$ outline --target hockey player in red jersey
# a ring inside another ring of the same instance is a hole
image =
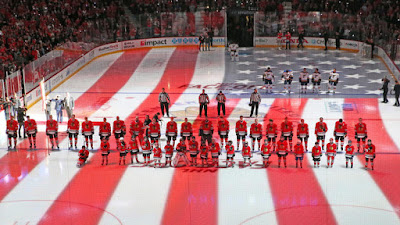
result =
[[[104,117],[103,122],[99,127],[99,132],[100,140],[106,139],[109,140],[109,138],[111,135],[111,127],[109,122],[108,124],[106,117],[105,119]]]
[[[233,161],[235,156],[235,152],[234,147],[232,143],[232,141],[228,141],[227,146],[226,144],[225,149],[227,154],[226,167],[234,167],[234,161]]]
[[[192,140],[190,141],[189,142],[189,152],[191,159],[191,165],[193,166],[197,166],[197,156],[199,152],[199,146],[197,141],[196,141],[194,136],[192,136]]]
[[[12,147],[12,137],[14,140],[14,149],[16,149],[17,139],[18,123],[14,118],[14,116],[10,116],[10,118],[6,123],[6,132],[8,136],[8,142],[9,144],[8,149],[11,149]]]
[[[153,149],[153,155],[154,163],[154,167],[155,169],[158,165],[158,167],[161,168],[161,164],[162,152],[161,148],[160,148],[158,143],[156,143],[154,148]]]
[[[189,142],[190,141],[190,137],[193,136],[192,124],[190,122],[189,123],[187,118],[185,118],[183,123],[181,125],[181,136],[184,141],[188,140],[187,141]]]
[[[225,119],[221,116],[219,121],[218,122],[218,133],[220,137],[221,145],[222,148],[224,145],[224,140],[226,145],[227,144],[230,127],[229,129],[229,121]]]
[[[347,124],[342,120],[344,119],[338,119],[340,120],[335,123],[334,137],[335,136],[336,145],[339,149],[339,143],[340,141],[341,151],[343,151],[344,141],[344,140],[347,135]]]
[[[348,142],[348,145],[345,146],[346,156],[345,154],[346,160],[346,168],[348,168],[348,161],[352,162],[351,163],[351,168],[353,168],[353,164],[354,150],[354,145],[353,147],[352,142],[350,139]]]
[[[215,167],[218,167],[219,165],[219,156],[221,152],[221,149],[219,143],[217,143],[213,138],[210,146],[209,144],[209,149],[211,152],[212,162]]]
[[[90,141],[91,148],[93,149],[93,141],[94,127],[92,121],[89,121],[87,116],[86,118],[85,116],[85,120],[86,121],[82,122],[82,134],[84,137],[85,139],[85,143],[87,149]]]
[[[143,139],[144,127],[143,122],[140,121],[138,116],[136,116],[134,121],[132,121],[130,125],[130,129],[131,139],[137,139],[138,143],[140,143]]]
[[[282,135],[280,139],[277,143],[277,148],[278,162],[278,166],[280,169],[281,159],[282,157],[283,159],[285,168],[287,167],[286,160],[286,158],[288,154],[288,146],[287,142]]]
[[[199,136],[200,134],[201,140],[201,142],[205,142],[207,141],[208,146],[211,142],[212,137],[214,129],[212,123],[208,118],[209,117],[205,117],[205,120],[201,122]]]
[[[73,147],[73,137],[75,141],[75,149],[77,149],[77,143],[79,131],[79,121],[75,119],[75,115],[73,114],[71,118],[69,119],[68,124],[67,131],[69,138],[70,146],[69,144],[69,149],[72,149]]]
[[[185,163],[186,167],[188,165],[190,165],[190,163],[186,155],[187,148],[184,140],[182,137],[180,141],[177,145],[176,148],[177,154],[175,158],[174,159],[174,163],[173,163],[175,167],[177,167],[180,160],[182,158]]]
[[[323,118],[321,117],[320,116],[320,121],[316,123],[315,128],[315,130],[316,138],[318,142],[321,141],[322,143],[322,150],[324,149],[325,141],[325,135],[328,130],[327,126],[325,122],[323,122]]]
[[[126,131],[126,129],[124,121],[120,120],[119,116],[117,116],[115,121],[113,123],[113,131],[116,141],[117,147],[118,145],[117,149],[119,149],[119,142],[121,138],[124,138]]]
[[[240,116],[240,120],[236,122],[236,125],[235,130],[237,138],[237,149],[239,149],[240,141],[241,140],[242,140],[242,144],[243,146],[247,135],[247,125],[246,121],[243,120],[243,116]]]
[[[30,116],[27,116],[27,120],[24,123],[25,130],[26,134],[28,137],[30,145],[30,148],[32,148],[32,138],[33,140],[34,148],[36,148],[36,139],[37,129],[37,125],[35,120],[30,118]]]
[[[300,164],[300,168],[302,168],[302,163],[304,155],[304,149],[303,145],[302,145],[300,140],[298,140],[296,145],[294,146],[294,150],[296,162],[296,168],[298,168],[298,163]]]
[[[138,155],[137,155],[139,151],[139,145],[136,138],[132,138],[129,143],[129,147],[131,158],[131,164],[133,164],[133,159],[135,158],[137,163],[141,163],[140,162],[138,159]]]
[[[273,146],[271,142],[269,144],[267,139],[264,139],[264,143],[261,148],[261,153],[263,160],[263,167],[267,167],[269,163],[269,159],[272,153],[272,150]]]
[[[250,145],[249,147],[247,140],[246,142],[245,140],[244,145],[242,149],[242,153],[243,159],[244,160],[243,164],[244,168],[246,166],[246,162],[247,160],[249,161],[248,164],[249,166],[253,165],[251,163],[251,159],[252,155]]]
[[[86,162],[87,159],[89,155],[89,151],[87,150],[85,146],[82,146],[82,148],[79,152],[78,154],[79,158],[77,163],[77,167],[79,167],[83,166]]]
[[[205,141],[202,141],[200,147],[200,156],[202,163],[202,167],[208,167],[208,161],[207,163],[208,157],[209,148],[206,144]]]
[[[304,141],[304,146],[306,151],[308,151],[308,145],[309,131],[308,124],[304,123],[304,119],[301,119],[300,123],[297,127],[297,138],[301,141],[302,145]]]
[[[374,164],[373,162],[376,156],[375,151],[375,145],[373,145],[371,140],[369,138],[367,145],[365,147],[365,161],[366,159],[365,168],[366,170],[368,167],[368,161],[370,161],[372,171],[373,169],[374,171]]]
[[[355,138],[357,141],[358,152],[360,152],[360,149],[361,147],[364,152],[365,148],[365,143],[368,136],[367,135],[367,128],[366,124],[362,122],[362,118],[359,118],[359,124],[358,122],[355,126]],[[362,141],[362,144],[359,143]]]
[[[312,149],[312,155],[314,163],[314,168],[320,166],[320,162],[322,154],[322,151],[320,145],[319,147],[319,142],[315,142],[315,146]]]
[[[104,165],[105,162],[105,165],[108,165],[108,156],[110,152],[110,144],[109,144],[107,139],[105,138],[103,138],[101,142],[100,148],[102,156],[102,164],[100,165]]]
[[[274,124],[272,119],[269,119],[269,122],[266,128],[266,137],[268,141],[268,143],[272,143],[273,147],[273,151],[275,151],[276,147],[276,140],[278,133],[277,125],[275,123]]]
[[[168,141],[169,141],[173,140],[172,145],[175,146],[175,142],[177,137],[177,132],[178,132],[177,128],[177,124],[174,120],[174,117],[170,117],[170,121],[167,123],[166,128],[166,136]]]
[[[255,147],[255,140],[257,139],[258,146],[258,151],[260,151],[261,146],[262,132],[262,126],[259,122],[258,124],[258,119],[255,119],[255,123],[252,124],[250,130],[250,136],[252,139],[252,149],[254,153]]]
[[[171,167],[172,165],[171,164],[173,155],[173,151],[174,149],[172,145],[171,145],[169,141],[167,141],[167,143],[164,147],[165,155],[166,159],[166,163],[165,166],[169,165]]]
[[[128,147],[125,142],[123,138],[121,137],[119,141],[119,145],[118,147],[120,154],[119,164],[120,166],[122,161],[125,166],[126,162],[127,148]]]
[[[291,121],[288,121],[288,117],[285,117],[284,121],[281,124],[281,136],[283,136],[286,141],[289,140],[289,146],[291,152],[292,150],[292,145],[293,129],[293,125]]]
[[[151,145],[148,139],[146,138],[148,137],[144,137],[141,144],[143,157],[144,159],[144,165],[147,166],[150,162],[151,149]]]
[[[58,140],[58,124],[56,120],[53,120],[53,119],[52,115],[49,115],[49,120],[47,120],[46,125],[46,134],[50,139],[50,141],[52,145],[52,150],[54,147],[54,143],[53,138],[54,138],[58,149],[59,149]]]
[[[337,145],[333,142],[333,138],[330,138],[330,142],[327,145],[327,149],[326,153],[327,157],[327,168],[331,167],[331,168],[333,167],[334,159],[336,155],[336,153]]]
[[[160,127],[160,125],[155,118],[153,118],[152,123],[149,124],[149,134],[151,141],[152,146],[153,148],[155,144],[158,144],[161,134]]]

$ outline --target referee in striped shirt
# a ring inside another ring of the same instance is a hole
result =
[[[162,115],[165,116],[164,113],[164,109],[167,115],[168,118],[169,116],[169,106],[170,100],[169,95],[165,92],[165,88],[162,88],[162,91],[159,95],[159,99]]]
[[[258,114],[258,108],[261,101],[261,97],[259,93],[258,94],[257,89],[254,89],[254,91],[251,95],[250,100],[251,112],[250,117],[254,116],[253,115],[254,110],[255,108],[255,114],[257,118]]]
[[[218,108],[218,116],[220,116],[220,111],[222,107],[223,116],[224,115],[225,117],[225,106],[226,98],[224,94],[223,94],[221,90],[218,95],[217,94],[216,99],[218,103],[217,110]]]
[[[204,89],[203,89],[201,94],[199,96],[199,102],[200,106],[199,111],[200,118],[202,114],[202,110],[204,109],[204,114],[207,118],[207,105],[208,105],[210,101],[208,95],[206,94]]]

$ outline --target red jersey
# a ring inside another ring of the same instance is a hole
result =
[[[290,41],[291,37],[291,34],[290,33],[285,35],[286,39],[286,41]]]
[[[186,150],[187,148],[185,143],[183,143],[179,142],[176,147],[176,150],[180,152],[186,152]]]
[[[25,129],[27,133],[32,134],[36,133],[37,131],[37,125],[35,120],[31,119],[26,121],[25,120],[24,125]]]
[[[82,161],[83,161],[87,159],[89,155],[89,151],[86,149],[81,149],[79,152],[79,160]]]
[[[221,148],[220,150],[220,146],[219,143],[213,143],[215,144],[210,144],[209,147],[212,155],[215,156],[219,155]]]
[[[227,145],[226,144],[225,149],[227,153],[227,155],[233,155],[235,153],[234,146],[232,145]]]
[[[157,147],[153,149],[153,155],[154,153],[153,157],[156,158],[161,158],[162,151],[160,147]]]
[[[68,122],[68,124],[67,128],[69,133],[79,133],[79,125],[80,125],[78,120],[74,119],[70,119]]]
[[[132,121],[130,125],[130,134],[133,135],[133,134],[137,136],[143,133],[144,131],[143,132],[144,128],[143,130],[144,127],[142,122],[140,121]]]
[[[365,123],[357,123],[355,126],[355,131],[356,135],[360,136],[358,137],[364,136],[364,138],[367,134],[367,128]]]
[[[240,121],[240,120],[236,122],[235,132],[240,135],[246,135],[247,133],[247,125],[246,121],[242,120],[244,121]]]
[[[277,126],[276,124],[268,124],[266,130],[266,135],[268,138],[272,138],[276,137],[278,133]]]
[[[346,145],[345,149],[346,153],[346,156],[353,156],[354,154],[354,146]]]
[[[108,153],[110,150],[110,145],[107,141],[106,143],[102,142],[101,141],[101,146],[100,146],[102,154],[103,153]]]
[[[301,137],[302,138],[307,137],[309,134],[308,124],[305,123],[303,124],[300,123],[297,128],[297,136]]]
[[[13,135],[18,129],[18,122],[15,120],[8,120],[7,123],[7,133],[10,134],[12,133]]]
[[[127,148],[126,144],[123,145],[120,141],[120,143],[118,143],[118,148],[121,154],[122,153],[126,153],[128,149]]]
[[[167,144],[167,146],[166,144],[164,148],[166,156],[167,157],[172,157],[173,151],[173,146],[169,144]]]
[[[82,121],[82,133],[86,135],[92,135],[94,132],[94,127],[92,121],[87,121],[89,122],[84,121],[83,123]]]
[[[334,136],[345,136],[343,135],[347,134],[347,124],[345,122],[341,122],[337,121],[335,124],[335,128],[334,132],[337,134]]]
[[[152,137],[159,137],[161,133],[160,132],[160,126],[158,122],[154,123],[153,122],[149,124],[149,135]]]
[[[209,147],[205,145],[201,145],[200,148],[200,156],[204,158],[207,158],[208,156]]]
[[[245,157],[251,157],[251,150],[250,146],[244,146],[242,150],[242,156]]]
[[[150,154],[151,152],[151,146],[149,141],[147,140],[145,141],[143,141],[141,145],[143,154]]]
[[[374,158],[375,156],[375,145],[372,144],[370,145],[367,144],[366,146],[365,155],[366,158]]]
[[[283,37],[283,33],[282,32],[278,32],[277,37],[279,39],[281,39]]]
[[[198,152],[198,142],[196,141],[189,141],[189,150],[190,154],[197,154]]]
[[[272,153],[272,149],[273,147],[272,143],[266,144],[264,143],[261,147],[261,153],[265,155],[270,154]]]
[[[55,134],[58,130],[58,124],[56,120],[47,120],[46,125],[46,133],[49,134]]]
[[[191,136],[192,132],[193,134],[192,128],[192,124],[189,122],[183,122],[181,125],[181,136],[186,136],[184,137]]]
[[[304,153],[304,148],[302,144],[298,145],[297,143],[295,146],[294,144],[294,151],[295,155],[303,155]]]
[[[176,136],[177,134],[177,123],[174,121],[169,121],[167,124],[166,130],[166,134],[170,136]]]
[[[102,134],[110,134],[111,132],[111,128],[110,123],[106,122],[103,122],[99,127],[99,133]]]
[[[284,154],[288,152],[288,144],[286,140],[279,140],[277,143],[277,150],[280,154]]]
[[[202,122],[200,126],[200,130],[204,131],[203,132],[203,134],[208,135],[206,134],[211,134],[213,130],[212,122],[210,121],[206,122],[206,120],[202,121]]]
[[[220,135],[227,135],[229,131],[229,121],[225,119],[223,121],[219,121],[218,124],[218,131]]]
[[[283,136],[290,136],[292,134],[293,130],[293,126],[292,122],[288,121],[286,122],[282,122],[281,125],[281,129]]]
[[[322,151],[320,146],[314,146],[312,149],[312,156],[314,157],[318,157],[322,155]]]
[[[331,154],[336,154],[337,145],[334,143],[328,143],[326,147],[327,147],[327,151],[326,151],[328,155]]]
[[[262,135],[262,126],[259,122],[258,124],[254,123],[251,125],[250,132],[250,136],[255,137],[253,138],[261,137]]]
[[[325,134],[328,130],[327,126],[325,122],[317,122],[315,128],[315,134],[320,136],[324,136]]]
[[[134,139],[130,141],[129,144],[131,150],[139,150],[139,146],[136,139]]]
[[[120,133],[125,132],[126,129],[124,121],[120,120],[117,120],[113,122],[113,133]]]

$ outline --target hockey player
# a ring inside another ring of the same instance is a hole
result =
[[[182,158],[185,163],[185,166],[190,165],[190,163],[186,155],[186,152],[187,148],[185,143],[183,139],[182,138],[178,144],[177,144],[176,148],[177,154],[175,158],[174,159],[174,166],[177,167],[180,160]]]
[[[368,167],[368,161],[372,162],[371,163],[371,169],[374,170],[374,166],[373,162],[376,156],[375,151],[375,145],[373,145],[371,140],[369,139],[367,144],[365,148],[365,160],[366,158],[365,169],[369,168]]]
[[[236,131],[237,141],[237,149],[239,149],[240,141],[241,139],[242,141],[242,145],[244,145],[245,139],[247,135],[247,125],[246,121],[243,120],[243,116],[240,116],[240,120],[236,122],[235,133]]]
[[[82,148],[78,153],[79,158],[77,163],[77,167],[79,167],[83,166],[86,162],[87,159],[89,155],[89,151],[87,150],[85,146],[82,146]]]
[[[77,149],[77,143],[79,131],[79,121],[75,119],[75,115],[73,114],[71,118],[69,119],[68,124],[67,131],[69,138],[70,146],[69,144],[69,149],[72,149],[73,147],[73,137],[75,141],[75,149]]]
[[[334,133],[336,145],[339,149],[339,143],[340,141],[341,151],[343,151],[344,141],[344,140],[347,135],[347,125],[344,121],[343,123],[343,119],[339,119],[335,124],[335,128]]]
[[[321,141],[322,143],[322,150],[324,150],[325,140],[325,135],[328,130],[327,126],[325,122],[323,122],[323,118],[321,117],[320,116],[320,121],[316,123],[315,130],[315,131],[317,142]]]
[[[191,165],[193,166],[197,166],[197,156],[199,152],[199,146],[197,141],[196,141],[194,136],[192,136],[192,140],[190,141],[189,142],[189,152],[191,159]]]
[[[93,149],[93,141],[94,127],[92,121],[89,121],[87,116],[86,118],[85,116],[85,120],[86,121],[82,122],[82,135],[83,135],[85,139],[85,144],[87,149],[90,141],[92,151]]]
[[[362,148],[363,151],[365,151],[365,146],[366,140],[368,136],[367,135],[367,128],[366,124],[362,122],[362,118],[359,118],[359,124],[358,122],[355,126],[355,138],[357,141],[358,152],[360,152],[360,148]],[[362,144],[359,143],[362,142]]]
[[[10,119],[6,121],[7,127],[6,132],[8,136],[8,142],[9,144],[8,149],[11,149],[12,147],[12,137],[14,140],[14,149],[16,149],[17,141],[17,139],[18,123],[14,118],[14,116],[10,116]]]
[[[155,144],[158,144],[161,134],[160,129],[160,125],[155,118],[153,118],[152,123],[149,124],[149,134],[151,141],[152,146],[153,148]]]
[[[100,140],[106,139],[109,140],[109,138],[111,135],[111,127],[109,122],[108,124],[106,117],[105,119],[104,117],[103,122],[99,127],[99,132]]]
[[[246,165],[246,161],[249,160],[248,165],[251,166],[251,159],[252,155],[250,145],[249,147],[247,140],[246,142],[245,140],[244,145],[242,149],[242,154],[244,162],[243,163],[243,167],[247,166]]]
[[[307,90],[307,86],[309,82],[309,74],[305,67],[303,70],[303,71],[300,72],[299,81],[301,85],[301,93],[305,93],[306,95]]]
[[[30,148],[32,148],[32,138],[33,140],[34,147],[36,150],[36,139],[37,129],[37,125],[35,120],[30,118],[30,116],[27,116],[27,120],[24,123],[25,130],[26,134],[28,137],[30,145]]]
[[[131,158],[131,164],[133,164],[133,159],[135,158],[137,163],[140,163],[139,159],[138,161],[138,157],[137,155],[139,151],[139,145],[136,138],[132,138],[134,139],[131,139],[129,143],[129,147]]]
[[[119,166],[120,165],[121,165],[122,160],[124,165],[126,164],[127,147],[125,142],[122,136],[119,141],[119,145],[118,148],[120,152]]]
[[[219,121],[218,122],[218,133],[220,137],[221,145],[222,149],[224,145],[224,140],[226,145],[227,144],[230,127],[229,129],[229,121],[225,119],[221,116]]]
[[[288,121],[288,117],[285,117],[284,121],[281,124],[281,136],[283,136],[286,141],[289,140],[289,145],[290,151],[292,151],[292,147],[293,129],[293,123],[290,121]]]
[[[283,72],[281,77],[284,82],[284,91],[288,93],[290,93],[291,89],[291,84],[293,80],[293,72],[290,70],[286,70]]]
[[[294,150],[296,162],[296,168],[298,168],[298,163],[300,163],[300,168],[302,168],[302,163],[304,155],[304,148],[301,142],[301,140],[298,140],[296,145],[294,146]]]
[[[257,138],[258,146],[257,144],[258,150],[259,151],[260,151],[262,135],[262,126],[259,122],[258,124],[258,119],[255,119],[255,123],[252,124],[250,130],[250,136],[252,140],[252,150],[254,153],[255,149],[255,141]]]
[[[319,142],[317,141],[316,143],[315,141],[315,145],[312,149],[312,155],[314,163],[314,168],[320,166],[320,160],[322,155],[322,151],[320,145],[319,147]]]
[[[276,147],[276,140],[278,133],[277,125],[275,123],[274,124],[272,119],[269,119],[269,122],[266,129],[266,137],[268,141],[268,143],[272,143],[273,147],[273,151],[275,151]]]
[[[229,46],[230,55],[231,57],[231,61],[239,61],[239,48],[238,44],[232,43]]]
[[[50,141],[52,145],[52,150],[54,147],[54,143],[53,138],[54,138],[58,149],[59,149],[58,138],[58,125],[57,121],[53,120],[53,119],[52,115],[49,115],[49,120],[47,120],[46,125],[46,134],[50,139]]]
[[[331,167],[331,168],[333,167],[334,159],[336,155],[337,151],[336,153],[337,145],[333,142],[333,138],[330,138],[330,140],[328,144],[327,145],[327,149],[326,153],[327,157],[327,168]]]
[[[211,145],[209,145],[209,149],[211,153],[212,161],[212,162],[215,167],[219,167],[219,156],[221,152],[221,149],[219,143],[216,142],[215,139],[212,139]]]
[[[272,87],[275,80],[274,74],[273,73],[269,66],[266,71],[265,71],[263,75],[263,79],[265,86],[263,86],[267,89],[267,93],[272,93]]]
[[[225,147],[226,152],[227,154],[226,167],[234,167],[234,161],[233,161],[235,156],[235,152],[234,147],[232,144],[232,141],[228,141],[228,143]]]
[[[136,116],[134,121],[131,122],[130,126],[130,130],[131,138],[132,140],[138,138],[139,144],[142,139],[143,141],[144,127],[143,122],[140,121],[138,116]]]
[[[330,73],[329,80],[328,88],[328,92],[329,94],[332,89],[334,94],[335,93],[337,84],[338,84],[339,80],[339,75],[336,71],[336,69],[332,69],[334,70]]]
[[[272,143],[268,143],[268,140],[266,139],[264,139],[264,143],[261,148],[261,153],[263,160],[263,167],[267,167],[269,162],[269,159],[271,155],[273,146]]]
[[[304,119],[301,119],[301,121],[299,125],[297,127],[297,138],[301,141],[302,145],[304,141],[304,146],[306,151],[308,151],[308,143],[309,133],[308,124],[304,123]]]
[[[170,167],[173,165],[171,165],[173,153],[174,147],[170,144],[171,143],[167,141],[167,143],[164,147],[165,152],[166,162],[165,166],[169,165]]]
[[[142,152],[144,160],[144,165],[147,166],[150,162],[151,149],[151,145],[147,137],[145,136],[142,141],[141,148],[142,146]]]
[[[171,141],[172,138],[173,142],[172,145],[175,146],[175,142],[177,137],[177,132],[178,132],[177,128],[177,124],[174,120],[174,117],[170,117],[170,121],[167,123],[166,130],[166,136],[168,141]]]
[[[209,147],[206,145],[205,141],[202,141],[200,147],[200,156],[202,163],[202,167],[206,166],[207,168],[208,166],[208,161],[207,163],[208,155]]]
[[[321,75],[317,67],[312,75],[313,90],[313,94],[317,88],[317,92],[320,92],[321,90]]]
[[[353,168],[353,164],[354,150],[354,145],[353,147],[352,142],[350,139],[348,142],[348,146],[347,144],[345,148],[346,153],[345,158],[346,156],[346,168],[348,168],[348,161],[352,162],[351,163],[351,168]]]
[[[120,145],[119,144],[120,138],[123,138],[125,136],[126,130],[125,124],[124,121],[120,120],[119,116],[117,116],[115,121],[113,123],[113,132],[115,137],[116,143],[118,147],[116,148],[118,149]]]
[[[279,50],[281,50],[282,46],[282,40],[283,34],[281,30],[280,29],[277,35],[277,45]]]
[[[187,118],[185,118],[183,123],[181,125],[181,136],[184,141],[187,140],[188,142],[190,141],[190,137],[193,136],[192,124],[190,122],[189,123]]]
[[[203,120],[200,126],[199,134],[201,138],[201,142],[205,142],[207,141],[208,146],[211,142],[212,137],[214,129],[211,121],[210,121],[207,116],[204,121]]]
[[[280,169],[281,159],[282,158],[283,158],[285,169],[287,166],[286,161],[286,157],[288,154],[288,146],[287,142],[282,135],[280,139],[277,143],[277,148],[278,162],[278,166]]]
[[[100,148],[102,156],[102,164],[100,165],[104,165],[104,161],[106,166],[107,164],[108,166],[108,156],[110,152],[110,144],[109,144],[107,139],[105,138],[103,138],[101,142]]]
[[[154,163],[154,167],[155,169],[158,165],[158,167],[161,168],[161,164],[162,152],[161,148],[160,148],[158,143],[156,143],[154,148],[153,149],[153,155]]]

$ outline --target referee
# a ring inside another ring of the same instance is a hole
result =
[[[204,89],[203,89],[201,94],[199,96],[199,102],[200,106],[199,110],[199,114],[200,118],[202,115],[202,111],[204,108],[204,114],[207,118],[207,106],[209,103],[210,102],[209,99],[208,95],[206,94]]]
[[[254,116],[253,115],[254,110],[255,108],[255,114],[257,118],[258,114],[258,108],[261,101],[261,97],[259,93],[258,94],[257,89],[254,89],[254,91],[251,95],[250,100],[251,112],[250,117]]]
[[[168,118],[169,116],[169,108],[168,108],[170,101],[169,95],[165,92],[165,88],[162,88],[162,91],[159,95],[159,99],[161,110],[163,117],[165,116],[164,111],[164,109],[167,115]]]
[[[216,99],[218,103],[217,110],[218,108],[218,116],[220,116],[220,111],[222,107],[223,116],[224,115],[225,117],[225,107],[226,97],[222,92],[221,90],[218,95],[217,94]]]

